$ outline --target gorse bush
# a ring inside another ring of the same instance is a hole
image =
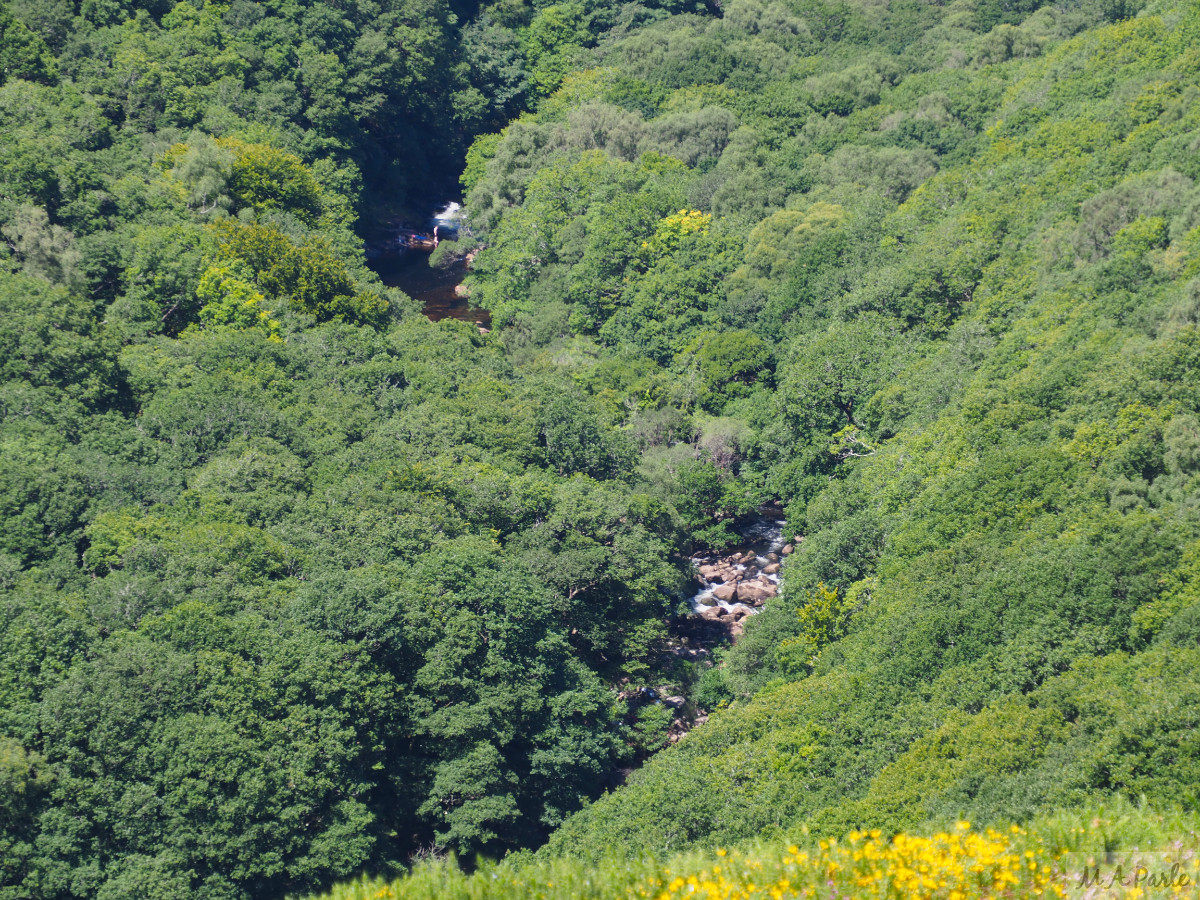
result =
[[[679,855],[659,861],[649,857],[631,861],[606,860],[593,865],[565,860],[484,864],[469,875],[444,862],[420,862],[408,876],[395,881],[368,879],[335,887],[328,900],[381,900],[411,898],[652,898],[700,897],[709,900],[765,900],[778,897],[826,897],[935,898],[1070,897],[1101,885],[1106,896],[1135,897],[1161,890],[1164,896],[1187,893],[1199,875],[1194,818],[1157,816],[1145,810],[1099,811],[1090,813],[1072,812],[1037,822],[1032,828],[976,829],[962,820],[942,831],[884,837],[878,832],[852,832],[841,840],[757,842],[743,849],[723,849]]]

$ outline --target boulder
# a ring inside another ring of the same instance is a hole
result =
[[[804,536],[797,534],[794,537],[793,543],[798,544],[804,540]]]
[[[766,575],[778,574],[781,568],[779,563],[775,562],[770,564],[762,569],[762,573]]]
[[[713,565],[703,565],[699,566],[699,574],[707,581],[712,581],[718,574],[721,570],[719,566]]]
[[[779,555],[774,552],[770,552],[766,554],[766,559],[770,562],[775,562],[779,561]]]
[[[661,699],[663,705],[673,709],[678,709],[684,706],[687,701],[683,696],[668,696]]]
[[[749,564],[754,562],[757,558],[756,554],[752,551],[748,551],[742,555],[740,559],[743,564]]]
[[[782,556],[787,556],[791,554],[794,550],[793,544],[786,544],[781,550],[780,552]]]
[[[738,597],[740,601],[759,604],[772,597],[777,595],[777,587],[770,583],[764,584],[759,581],[742,583],[738,587]]]
[[[725,614],[725,610],[719,606],[703,607],[699,612],[699,616],[704,619],[714,621],[719,621]]]
[[[732,602],[737,594],[737,586],[733,583],[726,583],[717,586],[713,590],[713,596],[718,600],[726,602]]]
[[[738,603],[729,609],[729,615],[733,622],[739,622],[753,613],[752,609],[743,603]]]

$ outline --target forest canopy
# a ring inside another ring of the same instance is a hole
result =
[[[1118,798],[1177,808],[1196,781],[1200,435],[1200,17],[1192,5],[1081,0],[872,4],[855,0],[562,3],[2,0],[0,33],[0,897],[244,900],[315,892],[363,872],[394,877],[424,854],[497,857],[539,847],[536,866],[809,835],[1032,821]],[[384,284],[364,259],[362,237],[389,214],[460,171],[472,268],[464,286],[494,328],[424,318],[419,302]],[[794,551],[782,564],[782,592],[747,620],[741,639],[702,658],[674,654],[695,576],[689,554],[727,551],[762,508],[780,510]],[[667,688],[707,721],[668,749]]]

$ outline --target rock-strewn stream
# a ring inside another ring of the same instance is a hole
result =
[[[693,593],[688,600],[690,611],[672,621],[672,638],[666,651],[677,659],[703,667],[711,665],[713,649],[737,640],[743,632],[745,622],[778,595],[782,562],[794,549],[798,536],[791,542],[785,541],[783,512],[775,506],[765,506],[752,522],[739,530],[743,540],[733,549],[716,554],[696,554],[691,558],[696,575]],[[681,739],[690,729],[707,721],[707,711],[665,686],[643,693],[642,701],[660,703],[675,711],[667,739],[672,743]]]
[[[717,555],[697,555],[692,558],[698,574],[699,589],[690,600],[693,613],[706,620],[720,622],[728,627],[730,637],[737,638],[742,632],[742,622],[778,594],[782,559],[793,551],[793,545],[784,542],[782,516],[774,507],[767,507],[758,519],[741,531],[745,541],[733,551]]]
[[[711,666],[713,649],[737,640],[744,631],[744,623],[779,593],[782,561],[795,547],[784,538],[784,515],[777,505],[766,505],[753,520],[738,530],[742,538],[734,549],[714,554],[696,554],[691,557],[696,575],[693,594],[688,599],[689,612],[672,620],[672,637],[665,649],[664,671],[672,670],[671,658],[686,663]],[[378,238],[367,241],[367,259],[386,284],[395,286],[422,303],[426,315],[434,321],[449,317],[475,323],[483,332],[491,322],[487,311],[471,307],[459,286],[467,271],[469,260],[458,256],[448,265],[438,268],[429,266],[429,254],[434,246],[435,227],[438,240],[455,240],[459,221],[459,204],[450,202],[425,219],[411,215],[388,223]],[[673,743],[707,719],[707,712],[668,685],[632,688],[620,692],[620,699],[632,702],[634,708],[649,703],[668,707],[674,716],[666,739]]]

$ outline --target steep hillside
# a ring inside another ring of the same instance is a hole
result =
[[[520,371],[473,327],[426,322],[410,297],[384,287],[364,263],[355,214],[380,194],[427,183],[464,135],[499,112],[468,108],[472,29],[447,4],[11,3],[0,7],[0,647],[0,897],[248,898],[316,888],[366,868],[391,872],[422,845],[498,853],[543,842],[549,830],[664,739],[662,716],[647,722],[614,689],[619,680],[650,678],[683,579],[678,514],[631,483],[635,447],[582,389],[551,374]],[[512,11],[510,40],[528,38],[535,10]],[[521,50],[510,75],[522,80],[537,67]],[[605,30],[602,21],[576,41],[580,53]]]
[[[508,325],[513,351],[569,368],[601,397],[615,394],[635,432],[675,409],[737,446],[721,460],[704,446],[650,445],[642,471],[668,495],[681,496],[679,455],[696,456],[724,481],[783,498],[801,545],[784,567],[785,598],[754,619],[706,692],[730,707],[555,833],[545,853],[593,856],[749,839],[773,828],[899,828],[963,814],[989,821],[1117,793],[1171,804],[1195,778],[1197,475],[1200,466],[1196,379],[1199,224],[1196,11],[1166,9],[1062,39],[1086,12],[1049,6],[987,30],[954,6],[927,22],[918,41],[889,43],[894,15],[847,6],[845,28],[826,42],[797,25],[747,25],[745,4],[713,23],[677,19],[613,48],[610,67],[582,75],[536,115],[477,145],[468,174],[476,216],[493,227],[474,274],[476,296]],[[776,24],[791,7],[770,6]]]
[[[1035,821],[1061,851],[1088,809],[1135,800],[1165,810],[1195,806],[1200,645],[1200,13],[1194,3],[742,0],[722,4],[36,2],[7,0],[0,16],[0,897],[245,900],[311,892],[362,873],[391,877],[424,856],[515,857],[473,879],[432,866],[408,887],[483,892],[479,878],[520,870],[514,890],[566,875],[618,891],[668,889],[656,864],[619,858],[689,852],[688,873],[712,873],[714,846],[747,845],[749,869],[793,839],[815,855],[854,829],[936,850],[965,828]],[[427,319],[364,264],[360,215],[409,198],[464,161],[471,299],[492,312],[495,331]],[[693,554],[724,552],[756,515],[787,515],[783,587],[732,646],[677,653]],[[1190,817],[1136,811],[1114,820],[1120,846],[1194,827]],[[667,750],[666,686],[708,721]],[[997,860],[1026,846],[1024,836],[987,845]]]

